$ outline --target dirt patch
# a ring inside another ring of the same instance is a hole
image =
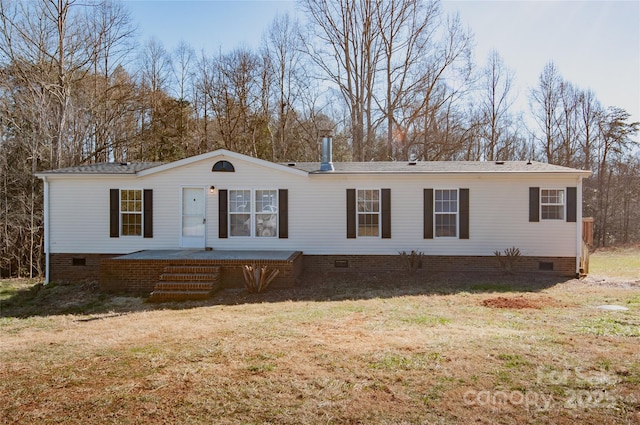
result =
[[[604,287],[615,288],[626,288],[635,289],[640,288],[640,279],[635,280],[631,279],[627,279],[623,277],[612,277],[596,275],[592,274],[583,278],[574,280],[579,284],[590,286]]]
[[[562,307],[566,305],[550,297],[529,297],[525,296],[507,297],[500,296],[500,297],[489,298],[482,301],[481,304],[486,307],[494,308],[515,309],[541,309],[545,307]]]

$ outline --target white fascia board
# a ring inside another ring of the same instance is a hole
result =
[[[268,161],[241,154],[224,149],[219,149],[214,151],[176,161],[140,171],[136,175],[141,177],[161,172],[175,168],[191,164],[197,162],[214,158],[227,159],[232,159],[251,163],[257,165],[302,176],[308,176],[307,172]]]
[[[560,171],[517,171],[513,170],[509,171],[413,171],[409,172],[397,171],[380,171],[373,170],[369,171],[333,171],[323,172],[319,171],[309,172],[309,176],[325,176],[338,175],[342,176],[355,175],[378,175],[382,176],[395,175],[403,176],[412,175],[440,175],[457,176],[461,175],[472,176],[483,176],[492,175],[509,177],[513,175],[550,176],[560,176],[564,177],[573,175],[582,178],[587,178],[592,174],[591,171],[576,170]]]
[[[91,179],[128,179],[126,178],[135,179],[138,175],[134,173],[71,173],[67,174],[61,173],[39,173],[34,176],[43,179],[47,179],[48,181],[57,180],[67,179],[71,180],[76,179],[80,179],[84,180]]]

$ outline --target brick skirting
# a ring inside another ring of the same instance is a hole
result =
[[[115,257],[121,254],[97,254],[75,253],[52,253],[49,257],[49,281],[54,282],[71,282],[98,281],[100,277],[100,265],[103,260]]]
[[[355,272],[365,270],[373,272],[388,272],[393,271],[406,272],[407,268],[399,255],[388,256],[384,255],[304,255],[304,272]],[[495,256],[434,256],[424,255],[421,269],[425,272],[489,272],[493,273],[502,271]],[[514,269],[515,272],[551,273],[561,276],[574,277],[576,273],[576,259],[572,257],[544,257],[522,256],[517,259]]]
[[[241,267],[246,264],[247,260],[178,260],[156,259],[134,260],[118,259],[116,254],[50,254],[50,281],[66,282],[99,281],[103,290],[115,292],[124,292],[149,295],[167,265],[213,265],[222,267],[221,279],[223,287],[243,287],[244,281]],[[399,255],[303,255],[298,252],[295,257],[285,261],[275,260],[249,261],[258,264],[266,264],[280,269],[280,273],[271,285],[275,287],[289,287],[295,285],[303,272],[307,273],[376,271],[383,272],[395,271],[406,272],[406,267]],[[421,272],[501,272],[495,256],[423,256]],[[562,276],[575,277],[575,257],[535,257],[523,256],[518,258],[514,271],[519,272],[549,273]]]
[[[244,280],[242,266],[248,264],[266,265],[272,268],[276,268],[281,271],[270,286],[275,287],[290,287],[295,285],[302,271],[303,266],[302,253],[296,252],[286,260],[243,260],[213,259],[209,260],[197,259],[142,259],[112,258],[103,260],[100,267],[100,276],[99,280],[101,289],[110,292],[124,292],[143,295],[149,295],[153,290],[161,275],[167,266],[219,266],[221,270],[221,286],[227,288],[244,286]]]

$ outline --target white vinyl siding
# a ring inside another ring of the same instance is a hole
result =
[[[220,190],[250,190],[252,204],[256,203],[255,190],[288,189],[288,238],[268,237],[240,237],[218,238],[218,195],[205,190],[206,218],[206,244],[217,250],[297,250],[309,255],[352,254],[398,255],[398,252],[416,250],[435,255],[492,256],[494,251],[517,246],[525,256],[575,256],[578,224],[559,220],[546,220],[541,223],[528,223],[529,187],[554,188],[581,187],[576,174],[558,175],[535,173],[512,173],[492,174],[472,173],[391,175],[387,174],[318,174],[302,175],[286,167],[278,167],[252,159],[243,160],[222,155],[143,176],[47,176],[50,187],[50,253],[95,253],[116,254],[148,249],[176,249],[180,247],[182,186],[207,187],[213,185]],[[423,239],[423,191],[426,186],[436,189],[469,188],[469,226],[473,236],[467,240],[450,237],[441,237],[428,240]],[[389,188],[394,197],[391,206],[393,238],[346,238],[345,191],[351,188],[377,188]],[[153,188],[153,238],[109,238],[109,188]],[[227,158],[235,168],[235,173],[211,172],[214,163]],[[252,227],[258,224],[254,215]]]

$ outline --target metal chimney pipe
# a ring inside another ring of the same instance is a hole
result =
[[[334,167],[332,161],[332,136],[326,136],[322,138],[322,160],[320,168],[320,171],[334,171]]]

